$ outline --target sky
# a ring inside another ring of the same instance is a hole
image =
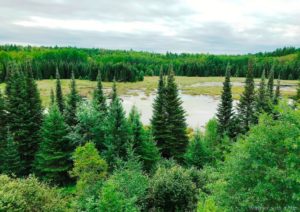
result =
[[[0,44],[10,44],[54,46],[70,46],[94,48],[136,50],[165,53],[165,52],[190,53],[237,54],[271,51],[284,46],[300,46],[300,0],[294,0],[157,0],[0,0]]]

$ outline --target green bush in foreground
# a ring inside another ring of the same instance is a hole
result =
[[[0,175],[0,211],[11,211],[34,212],[41,212],[39,211],[48,212],[54,212],[67,211],[66,205],[64,201],[55,190],[47,185],[40,182],[34,177],[31,176],[26,179],[17,179],[11,178],[5,175]]]

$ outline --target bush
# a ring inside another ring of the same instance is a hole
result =
[[[177,165],[168,168],[162,167],[158,167],[155,174],[150,182],[151,187],[149,193],[149,207],[151,210],[176,211],[191,211],[195,210],[197,201],[197,190],[189,171]]]
[[[251,129],[249,135],[243,140],[239,140],[226,160],[224,166],[222,173],[222,178],[214,186],[214,194],[222,205],[235,211],[247,211],[251,210],[272,211],[278,210],[283,211],[292,211],[297,209],[300,204],[299,194],[300,190],[299,178],[300,174],[300,111],[293,111],[287,107],[283,107],[278,120],[274,120],[270,117],[265,115],[260,118],[260,123]]]
[[[65,211],[67,210],[65,201],[61,198],[58,192],[54,189],[49,187],[49,186],[38,181],[35,177],[31,176],[26,179],[17,179],[11,178],[5,175],[0,175],[0,211],[12,211],[37,212],[41,211],[46,212],[52,212]]]

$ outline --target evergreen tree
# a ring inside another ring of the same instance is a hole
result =
[[[55,97],[53,89],[51,89],[50,94],[50,105],[56,104],[55,103]]]
[[[265,81],[265,70],[263,70],[259,87],[258,92],[256,99],[256,109],[258,113],[262,112],[266,112],[269,111],[269,105],[268,103],[269,99],[269,95],[268,97]]]
[[[80,100],[78,93],[76,89],[76,85],[74,73],[72,70],[72,77],[70,87],[70,92],[67,97],[67,102],[64,113],[65,120],[67,124],[71,127],[73,127],[77,124],[76,115],[77,107]]]
[[[20,72],[15,64],[12,69],[7,82],[6,94],[7,98],[8,124],[11,132],[14,136],[14,138],[18,143],[18,149],[22,163],[21,175],[28,175],[31,171],[35,154],[37,150],[39,137],[38,131],[42,120],[42,112],[41,103],[39,98],[39,94],[35,83],[30,72]]]
[[[166,91],[162,68],[161,67],[160,74],[159,82],[158,84],[157,95],[154,101],[153,106],[153,115],[151,120],[152,128],[154,139],[161,152],[163,157],[170,157],[167,150],[168,146],[167,144],[167,140],[169,140],[170,132],[169,133],[170,128],[168,126],[167,122],[166,101]]]
[[[56,101],[59,109],[61,113],[63,113],[65,108],[65,106],[62,90],[60,79],[59,71],[57,67],[56,70]]]
[[[186,131],[187,125],[186,123],[185,112],[182,106],[182,102],[179,96],[177,87],[174,76],[173,68],[171,67],[169,71],[167,82],[166,91],[166,102],[167,122],[167,126],[170,132],[169,139],[165,141],[167,147],[165,151],[167,157],[173,157],[180,162],[182,160],[188,144],[188,139]]]
[[[280,95],[280,75],[277,80],[276,91],[275,92],[274,101],[273,101],[275,105],[278,104],[280,97],[281,93]]]
[[[269,74],[268,81],[268,95],[271,101],[273,99],[274,93],[273,89],[274,85],[274,66],[272,66],[272,67]]]
[[[190,166],[194,166],[200,169],[207,163],[210,162],[210,156],[208,152],[208,149],[205,144],[204,137],[200,132],[201,131],[197,130],[194,135],[192,140],[189,143],[187,150],[185,154],[185,160],[186,164]]]
[[[115,84],[114,82],[112,95],[114,97],[111,103],[109,113],[108,112],[107,128],[105,138],[105,142],[106,150],[105,152],[106,160],[111,166],[118,158],[125,159],[127,155],[127,150],[130,145],[131,138],[130,133],[130,129],[125,116],[125,112],[123,108],[120,100],[116,93],[117,92],[115,88]]]
[[[297,102],[298,101],[300,100],[300,78],[298,81],[298,84],[296,96],[295,98]]]
[[[217,115],[218,125],[218,130],[220,134],[231,134],[230,132],[233,126],[233,114],[234,116],[232,105],[233,102],[232,97],[231,87],[230,78],[230,67],[228,64],[226,72],[225,81],[223,84],[223,91],[221,97],[221,102],[218,107]]]
[[[21,168],[21,163],[20,156],[18,150],[18,146],[17,142],[14,141],[13,137],[9,131],[8,130],[6,143],[3,152],[2,171],[4,174],[13,175],[19,175]]]
[[[70,156],[71,158],[70,143],[66,137],[68,132],[67,130],[67,126],[64,121],[64,119],[56,105],[53,105],[50,109],[49,114],[46,116],[41,128],[41,134],[42,140],[38,151],[36,157],[35,165],[36,171],[40,178],[46,181],[57,184],[61,185],[69,181],[68,172],[71,167],[71,163]]]
[[[255,92],[254,90],[255,88],[253,76],[253,63],[250,59],[249,64],[248,71],[246,76],[245,87],[244,91],[241,96],[240,101],[237,107],[240,131],[243,133],[247,132],[249,129],[251,124],[255,123],[256,118],[255,117]]]
[[[133,149],[135,150],[139,148],[140,148],[141,144],[143,140],[144,130],[143,131],[143,126],[140,120],[140,115],[136,107],[134,106],[133,106],[129,114],[128,122],[131,128],[133,143]]]
[[[5,137],[6,132],[7,118],[7,114],[4,96],[3,97],[2,93],[0,89],[0,152],[1,150],[1,142],[5,140],[6,136]]]
[[[111,104],[112,104],[117,97],[117,93],[116,82],[114,78],[113,83],[112,91],[111,98],[112,99]]]
[[[97,86],[95,90],[94,91],[93,98],[93,102],[96,108],[100,111],[104,113],[108,112],[107,111],[106,99],[104,95],[103,90],[101,75],[101,71],[99,69],[98,71],[97,82]]]

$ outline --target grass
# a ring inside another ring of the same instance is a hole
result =
[[[211,82],[221,83],[224,81],[224,77],[176,77],[176,81],[179,87],[183,93],[193,95],[204,95],[217,96],[221,94],[222,90],[222,86],[218,85],[214,86],[197,86],[198,83]],[[158,81],[158,77],[145,77],[144,81],[140,82],[130,83],[132,82],[122,83],[117,83],[117,89],[119,95],[131,95],[136,96],[141,91],[148,95],[155,91],[157,87]],[[50,93],[51,89],[55,89],[55,80],[38,80],[37,83],[40,93],[42,101],[44,106],[48,106],[50,99]],[[93,91],[96,86],[96,82],[85,80],[76,80],[77,86],[80,95],[91,99]],[[233,85],[232,90],[234,99],[238,99],[240,95],[243,91],[243,86],[239,86]],[[63,92],[65,94],[69,93],[69,88],[70,80],[61,80]],[[280,85],[297,86],[298,81],[294,80],[282,80]],[[284,97],[289,97],[295,95],[295,90],[282,90],[281,92]],[[109,94],[112,86],[112,82],[104,82],[103,85],[106,94]],[[232,77],[231,80],[233,82],[244,82],[245,78],[236,78]],[[0,89],[4,90],[6,84],[0,84]],[[255,82],[258,83],[260,79],[255,79]]]

